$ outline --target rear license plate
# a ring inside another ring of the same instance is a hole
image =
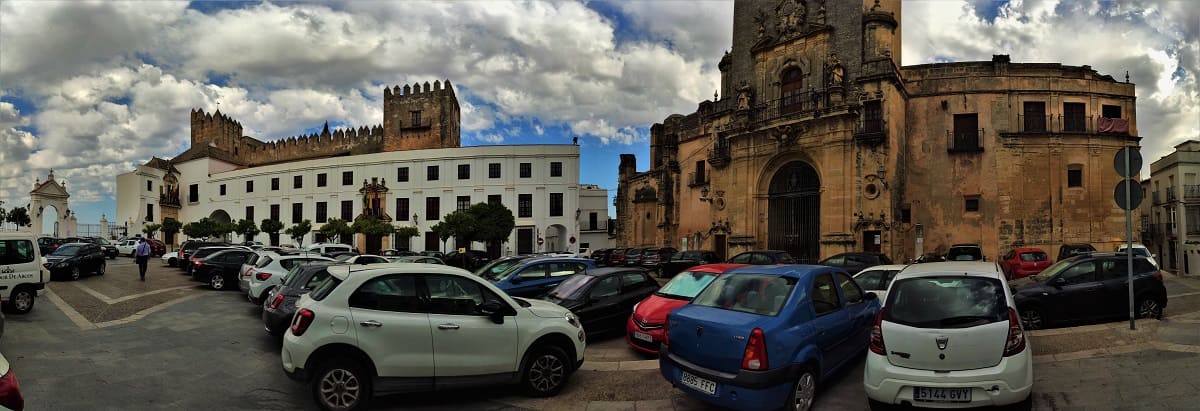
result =
[[[715,395],[716,388],[717,384],[713,381],[698,377],[684,371],[681,371],[681,383],[687,386],[708,394],[711,395]]]
[[[653,342],[653,339],[651,335],[645,333],[637,332],[633,332],[632,336],[636,339],[648,342]]]
[[[971,388],[938,388],[914,387],[914,401],[933,402],[966,403],[971,402]]]

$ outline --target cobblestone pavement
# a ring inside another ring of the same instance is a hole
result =
[[[258,308],[248,303],[240,292],[213,292],[191,281],[178,270],[152,263],[147,283],[137,281],[136,267],[125,258],[111,259],[108,274],[72,282],[53,282],[50,287],[52,295],[40,298],[32,314],[9,316],[1,347],[19,377],[29,410],[162,409],[315,409],[306,388],[286,378],[279,367],[279,340],[263,333]],[[1035,408],[1048,410],[1095,409],[1189,409],[1200,400],[1200,387],[1190,375],[1200,368],[1200,313],[1179,309],[1163,321],[1139,321],[1139,330],[1131,332],[1123,322],[1030,333],[1035,352]],[[547,399],[532,399],[512,394],[507,386],[449,392],[381,397],[375,401],[375,409],[482,410],[710,410],[708,406],[673,389],[658,373],[656,360],[628,349],[620,335],[590,341],[584,370],[576,373],[560,396]],[[818,410],[862,410],[867,408],[861,387],[862,361],[827,380],[814,408]],[[1168,291],[1173,295],[1197,292],[1200,280],[1168,278]]]

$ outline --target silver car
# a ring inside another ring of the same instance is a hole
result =
[[[249,271],[249,284],[247,288],[247,296],[250,301],[256,304],[260,304],[265,300],[270,289],[279,284],[290,269],[297,265],[303,264],[314,261],[334,261],[333,259],[312,255],[265,255],[259,257],[254,268]]]

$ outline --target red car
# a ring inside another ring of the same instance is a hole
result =
[[[1016,248],[1003,256],[1001,262],[1001,267],[1009,280],[1022,278],[1037,274],[1049,267],[1052,263],[1049,259],[1047,254],[1043,250],[1036,248]]]
[[[626,343],[638,351],[653,354],[657,354],[665,333],[664,326],[668,314],[675,309],[687,304],[719,275],[733,269],[749,265],[721,263],[691,267],[676,275],[656,292],[635,305],[633,313],[627,321]]]

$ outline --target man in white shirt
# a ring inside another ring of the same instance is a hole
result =
[[[151,247],[145,238],[141,238],[138,244],[135,248],[136,261],[139,268],[140,280],[144,282],[148,264],[149,257],[151,253]]]

